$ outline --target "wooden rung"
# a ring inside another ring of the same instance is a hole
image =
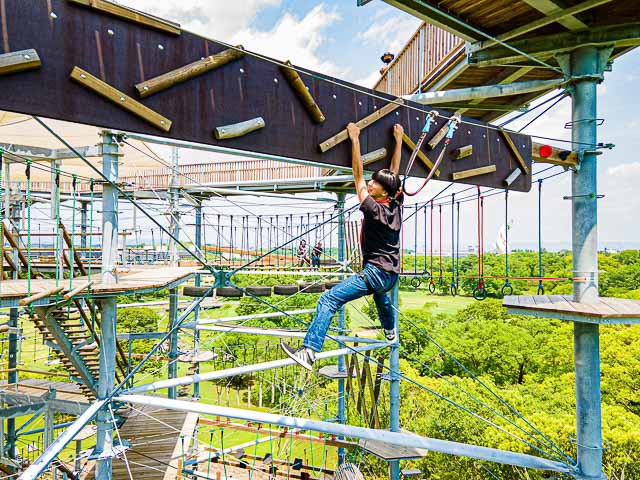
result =
[[[64,290],[64,287],[59,287],[48,290],[45,290],[38,293],[22,299],[18,302],[20,306],[26,306],[38,300],[51,296],[55,295]]]
[[[448,122],[445,122],[444,124],[429,141],[427,144],[427,150],[429,151],[434,150],[443,139],[446,135],[448,131]]]
[[[119,5],[113,3],[105,0],[68,0],[69,2],[84,6],[89,7],[107,14],[136,23],[158,30],[175,35],[181,35],[181,29],[180,24],[166,20]]]
[[[146,81],[140,83],[135,86],[142,98],[144,98],[167,89],[173,86],[223,66],[241,58],[245,55],[241,45],[236,48],[231,48],[178,68]]]
[[[0,55],[0,75],[8,74],[40,68],[41,62],[36,50],[34,49],[28,49],[19,51],[11,52]]]
[[[468,157],[468,156],[472,155],[473,151],[473,145],[467,145],[462,147],[461,147],[454,150],[451,154],[451,155],[455,161],[456,160]]]
[[[73,297],[83,291],[87,289],[96,282],[92,281],[89,281],[91,282],[85,282],[82,284],[74,288],[64,295],[64,299],[67,300],[71,299]]]
[[[362,130],[388,114],[394,111],[402,105],[404,104],[404,100],[398,98],[372,113],[366,117],[356,122],[355,125]],[[325,152],[348,139],[348,134],[346,128],[344,130],[320,143],[319,147],[322,152]]]
[[[526,164],[520,153],[520,152],[509,135],[506,130],[500,128],[500,131],[507,144],[514,155],[520,167],[525,174],[529,174],[529,169]]]
[[[369,152],[361,157],[362,162],[363,166],[367,166],[378,161],[384,160],[387,156],[387,152],[386,148],[381,148],[370,152]]]
[[[165,132],[169,132],[172,122],[166,118],[94,76],[80,68],[75,66],[70,75],[70,78],[97,94],[139,117],[156,127]]]
[[[490,165],[481,167],[467,170],[466,170],[453,173],[453,179],[454,181],[467,178],[486,174],[491,173],[496,171],[496,165]]]
[[[418,151],[417,156],[428,169],[432,170],[434,166],[433,162],[431,162],[425,153],[421,151]],[[416,149],[416,144],[404,132],[403,137],[403,143],[412,151]],[[437,169],[434,174],[436,177],[440,177],[440,171],[441,170]]]
[[[265,127],[266,125],[262,116],[239,123],[230,125],[217,127],[214,130],[214,134],[217,140],[236,138]]]
[[[569,151],[554,147],[551,147],[551,154],[543,158],[540,153],[543,144],[534,142],[532,144],[532,157],[535,162],[540,163],[545,163],[559,165],[568,167],[573,166],[577,166],[579,158],[577,152]]]
[[[301,78],[299,74],[292,66],[291,62],[287,60],[280,68],[288,82],[312,118],[316,123],[320,123],[324,122],[326,118]]]

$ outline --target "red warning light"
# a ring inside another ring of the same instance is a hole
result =
[[[541,145],[539,151],[540,157],[544,158],[548,158],[552,155],[553,149],[550,145]]]

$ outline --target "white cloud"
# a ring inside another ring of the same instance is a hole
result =
[[[338,77],[346,73],[334,63],[321,58],[317,53],[327,39],[323,31],[340,18],[335,10],[329,9],[325,4],[319,4],[312,9],[302,18],[297,18],[289,12],[285,13],[271,31],[259,31],[248,26],[232,35],[229,41],[233,43],[240,43],[246,48],[277,59],[282,61],[289,60],[296,65]]]
[[[357,36],[366,44],[379,46],[395,54],[402,48],[421,23],[418,19],[405,15],[397,15],[383,19],[373,24],[364,32]]]
[[[260,11],[266,7],[280,5],[282,0],[251,0],[231,1],[209,0],[181,0],[177,2],[150,0],[121,0],[120,3],[144,12],[159,16],[166,19],[180,23],[183,28],[194,32],[209,38],[225,41],[239,30],[247,27],[256,17]]]
[[[363,87],[369,88],[373,88],[374,85],[381,76],[379,70],[374,70],[376,71],[371,72],[368,76],[358,79],[353,80],[353,84],[354,83]]]

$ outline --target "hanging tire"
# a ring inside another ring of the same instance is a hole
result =
[[[257,296],[271,296],[272,294],[272,288],[269,286],[250,286],[246,288],[247,295],[248,294],[249,294]]]
[[[501,290],[502,294],[503,297],[513,295],[513,287],[509,284],[504,284]]]
[[[483,286],[482,288],[478,288],[474,289],[473,294],[473,298],[479,301],[481,301],[487,298],[487,291]]]
[[[318,283],[306,283],[300,286],[300,290],[304,293],[315,293],[313,294],[323,293],[325,290],[325,286],[324,282],[320,282]]]
[[[243,291],[235,287],[221,287],[216,289],[216,292],[217,296],[222,297],[230,297],[235,298],[244,296],[243,295]]]
[[[198,298],[203,296],[211,288],[208,286],[185,286],[183,288],[182,295],[188,297],[194,297]],[[209,297],[213,297],[214,290],[212,289],[208,296]]]
[[[423,281],[419,278],[421,277],[414,276],[411,280],[410,283],[413,288],[418,289],[420,286],[422,282]]]
[[[292,295],[298,292],[299,288],[297,284],[285,284],[281,285],[275,285],[273,289],[275,295]]]
[[[436,286],[434,282],[432,281],[431,280],[428,286],[428,289],[431,294],[434,294],[436,290]]]
[[[452,296],[457,296],[458,290],[457,286],[454,284],[453,283],[450,287],[450,292]]]
[[[545,294],[545,290],[544,285],[540,284],[539,283],[537,290],[537,295],[543,295]]]

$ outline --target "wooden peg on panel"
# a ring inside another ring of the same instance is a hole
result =
[[[284,66],[281,66],[280,68],[288,82],[312,118],[316,123],[320,123],[324,122],[326,118],[301,78],[299,74],[292,66],[291,62],[287,60]]]
[[[0,55],[0,75],[15,73],[40,68],[41,62],[36,50],[34,49],[28,49],[26,50],[16,51]]]
[[[181,28],[179,24],[163,19],[123,6],[104,0],[67,0],[70,2],[79,5],[85,6],[104,13],[129,21],[136,23],[170,34],[177,35],[181,35]]]
[[[97,94],[139,117],[156,127],[165,132],[169,132],[172,124],[170,120],[147,107],[82,69],[76,66],[70,74],[70,78]]]
[[[445,137],[448,131],[448,122],[446,122],[427,143],[427,147],[428,151],[434,150],[438,145]]]
[[[214,130],[214,134],[217,140],[236,138],[243,136],[249,133],[262,128],[266,126],[264,119],[261,117],[257,117],[240,123],[217,127]]]
[[[433,169],[434,165],[424,152],[418,150],[417,156],[429,170]],[[406,146],[412,151],[416,148],[416,145],[404,132],[403,137],[403,141]],[[434,173],[435,176],[438,177],[440,176],[440,171],[438,168]],[[446,130],[445,133],[446,135]]]
[[[454,150],[454,151],[450,153],[454,160],[457,160],[468,157],[468,156],[472,155],[473,151],[473,145],[467,145],[462,147],[461,147]]]
[[[149,80],[140,83],[135,86],[142,98],[144,98],[169,88],[173,86],[218,68],[243,57],[245,53],[240,44],[237,48],[231,48],[168,72]]]
[[[453,179],[454,181],[476,176],[482,175],[490,173],[495,172],[497,169],[495,165],[488,165],[490,166],[485,166],[477,168],[462,171],[453,173]]]
[[[354,123],[358,128],[363,129],[369,126],[404,104],[404,99],[397,99],[392,102],[387,104],[366,117]],[[322,142],[319,145],[320,149],[323,153],[348,139],[348,134],[346,128],[344,130]]]
[[[509,135],[505,129],[499,129],[502,135],[510,149],[516,158],[516,160],[522,170],[525,174],[529,174],[529,169],[527,166],[518,149]]]

